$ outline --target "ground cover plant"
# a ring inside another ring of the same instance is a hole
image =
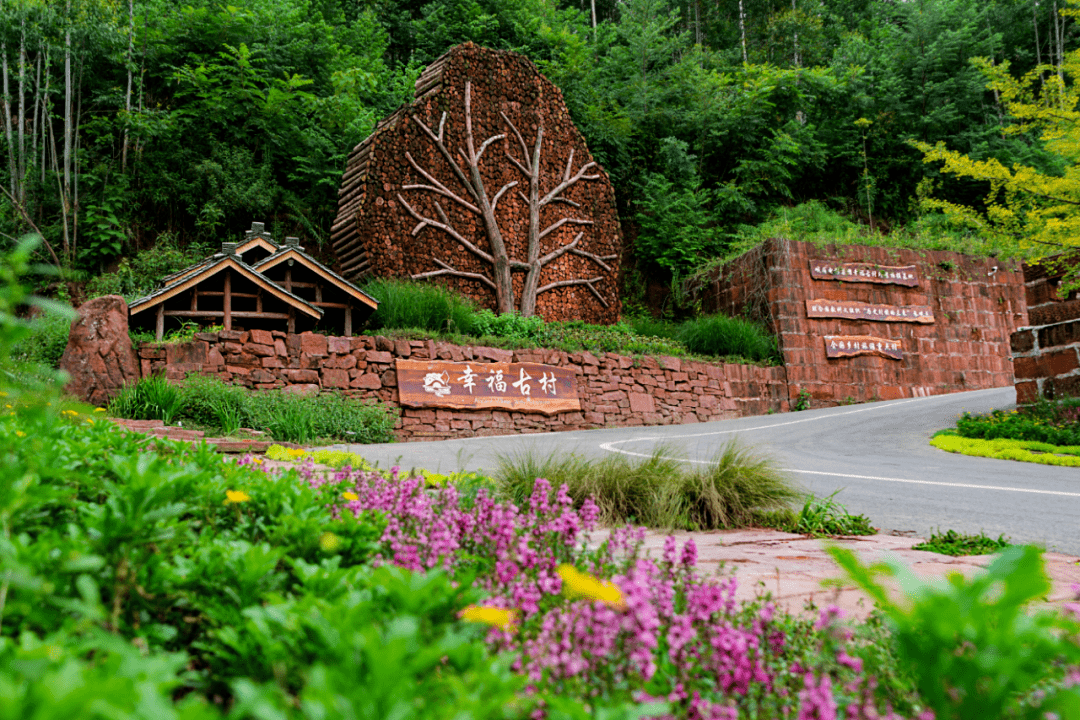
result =
[[[980,457],[984,457],[1067,467],[1080,467],[1080,446],[1059,446],[1037,441],[1011,440],[1002,438],[991,440],[965,438],[947,431],[941,431],[931,439],[930,444],[945,451]]]
[[[987,536],[981,532],[977,534],[960,533],[953,530],[948,530],[943,533],[939,532],[932,533],[927,541],[914,545],[912,549],[933,552],[953,556],[959,556],[991,554],[1010,547],[1011,543],[1002,534],[996,539]]]
[[[851,536],[872,535],[877,532],[866,516],[861,514],[853,515],[841,504],[834,499],[837,492],[827,497],[821,499],[809,493],[798,513],[786,508],[777,510],[755,512],[753,520],[755,524],[788,532],[810,535],[818,537],[833,536]]]
[[[994,410],[986,414],[974,414],[966,412],[957,420],[956,432],[963,437],[992,440],[1001,438],[1006,439],[1043,442],[1051,445],[1068,446],[1080,445],[1080,398],[1065,398],[1057,400],[1041,399],[1036,403],[1011,410]]]
[[[243,427],[268,432],[274,439],[300,443],[314,443],[318,438],[361,443],[393,442],[396,417],[390,408],[379,402],[361,401],[330,392],[307,397],[276,390],[254,392],[210,377],[191,375],[181,383],[173,383],[160,376],[149,376],[123,388],[107,407],[111,416],[132,419],[159,419],[168,424],[178,421],[209,429],[214,434],[230,435]]]
[[[514,502],[522,503],[530,496],[537,478],[544,478],[559,486],[565,486],[569,496],[579,508],[587,502],[595,503],[602,521],[609,525],[632,523],[654,528],[697,530],[744,527],[750,524],[756,513],[783,508],[801,496],[799,489],[769,460],[732,441],[722,447],[709,465],[689,467],[672,456],[671,448],[659,447],[647,458],[641,459],[621,454],[611,454],[597,461],[571,453],[540,456],[532,452],[502,456],[494,476],[501,491]]]

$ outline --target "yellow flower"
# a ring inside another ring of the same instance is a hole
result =
[[[70,410],[66,410],[62,411],[62,414],[71,416],[76,417],[78,416],[78,412],[68,409]]]
[[[96,413],[102,413],[106,412],[106,409],[102,408],[97,408],[93,411]]]
[[[286,448],[286,452],[290,455],[298,458],[304,456],[307,452],[301,448]]]
[[[326,552],[332,552],[338,549],[341,545],[341,538],[332,532],[324,532],[319,539],[319,544],[321,549]]]
[[[26,436],[26,433],[22,431],[18,430],[17,430],[15,434],[19,437],[21,438]]]
[[[564,583],[563,592],[572,597],[581,597],[594,600],[598,600],[617,608],[624,608],[626,604],[622,593],[618,587],[610,581],[601,581],[590,575],[579,571],[571,565],[563,564],[558,569],[558,573]]]
[[[248,501],[252,498],[245,492],[243,491],[226,490],[227,499],[226,499],[224,504],[236,503],[240,503]]]
[[[348,491],[343,493],[342,497],[346,500],[350,501],[354,501],[359,500],[359,496],[355,493]]]
[[[480,623],[506,630],[517,623],[517,615],[516,611],[502,608],[471,605],[459,612],[459,618],[467,622]]]
[[[4,407],[8,409],[12,409],[13,406],[10,404],[5,404],[5,406]]]

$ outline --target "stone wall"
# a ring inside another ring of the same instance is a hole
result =
[[[569,368],[576,373],[581,412],[563,412],[548,418],[540,414],[492,410],[402,409],[397,434],[401,441],[585,429],[601,427],[686,424],[788,410],[785,368],[694,362],[672,357],[636,359],[614,354],[568,353],[556,350],[506,350],[424,341],[392,340],[381,336],[330,337],[309,333],[296,335],[256,330],[200,334],[190,343],[167,345],[144,344],[139,350],[142,374],[165,372],[169,379],[180,380],[192,371],[256,389],[284,388],[302,394],[332,389],[360,399],[375,398],[398,407],[395,359],[490,362],[533,362]]]
[[[1041,397],[1050,398],[1066,396],[1080,396],[1080,318],[1040,326],[1023,328],[1013,333],[1011,338],[1018,403],[1022,404],[1034,402]]]
[[[1008,337],[1016,328],[1027,324],[1024,282],[1019,268],[1013,263],[947,252],[844,245],[819,246],[809,243],[775,239],[729,263],[703,292],[704,306],[709,310],[751,316],[767,323],[780,338],[791,399],[808,390],[815,406],[842,402],[900,398],[1006,386],[1014,382]],[[935,323],[927,325],[807,317],[807,299],[844,300],[890,305],[921,305],[932,307]],[[918,287],[818,280],[811,278],[810,259],[868,263],[884,266],[915,265],[921,281]],[[903,340],[903,359],[899,361],[877,356],[828,359],[823,339],[824,335],[870,335]]]

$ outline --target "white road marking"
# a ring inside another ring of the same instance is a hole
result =
[[[652,457],[653,453],[640,453],[613,447],[624,443],[644,441],[661,441],[714,436],[775,428],[857,413],[885,409],[920,400],[927,400],[944,396],[933,396],[929,398],[916,398],[880,405],[832,414],[825,417],[815,417],[747,428],[672,436],[656,436],[635,438],[604,443],[599,446],[602,450],[631,456],[647,458]],[[990,490],[1080,498],[1080,493],[1000,486],[991,486],[962,483],[955,483],[874,476],[803,470],[795,468],[780,468],[785,472],[855,479],[984,490]],[[716,461],[668,457],[664,458],[693,464],[714,465]]]
[[[999,486],[990,486],[962,483],[949,483],[943,482],[873,476],[817,471],[812,471],[789,468],[781,468],[782,471],[805,474],[857,479],[875,480],[880,481],[961,488],[1004,491],[1080,498],[1080,493]]]

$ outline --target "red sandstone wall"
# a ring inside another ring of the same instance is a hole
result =
[[[533,413],[403,408],[397,434],[402,441],[612,427],[695,423],[788,410],[784,368],[693,362],[672,357],[636,359],[615,354],[567,353],[556,350],[526,350],[512,351],[483,347],[464,347],[430,341],[393,341],[384,337],[330,337],[309,333],[287,336],[283,333],[254,330],[200,334],[190,343],[161,346],[146,344],[139,349],[142,374],[164,371],[169,379],[179,380],[193,371],[257,389],[291,387],[300,392],[331,389],[359,398],[376,398],[396,406],[398,398],[394,358],[508,362],[534,362],[570,368],[575,371],[582,410],[548,417]]]
[[[1011,341],[1016,379],[1017,402],[1021,404],[1030,403],[1042,397],[1080,396],[1080,320],[1074,320],[1021,329],[1012,334]]]
[[[860,246],[825,246],[775,239],[730,264],[704,296],[706,308],[741,315],[748,307],[753,315],[767,320],[780,337],[792,399],[805,389],[817,405],[830,405],[849,399],[860,401],[929,395],[1011,385],[1014,379],[1008,338],[1015,328],[1028,324],[1024,280],[1018,267],[1013,263],[940,251],[922,251]],[[815,298],[895,305],[929,305],[935,313],[934,325],[807,318],[805,300]],[[811,279],[809,259],[872,263],[889,266],[916,265],[922,283],[916,288]],[[899,361],[874,356],[828,359],[822,338],[826,335],[864,335],[903,339],[904,357]],[[760,301],[765,295],[767,311]]]

